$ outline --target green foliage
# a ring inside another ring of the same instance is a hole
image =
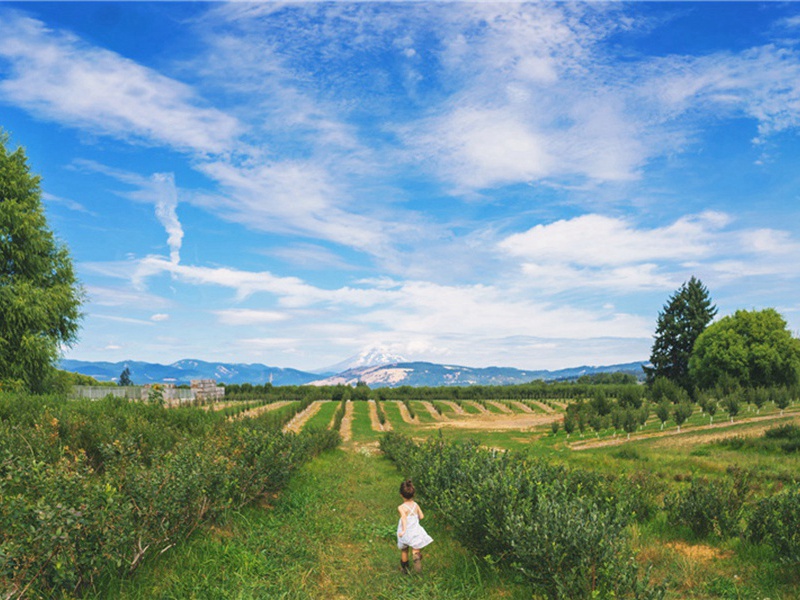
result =
[[[767,454],[787,454],[800,453],[800,427],[793,424],[788,424],[768,429],[763,436],[756,438],[742,436],[720,440],[716,443],[738,450],[748,449]]]
[[[732,477],[713,482],[703,478],[693,478],[689,487],[683,490],[666,496],[664,502],[668,522],[672,525],[688,527],[698,538],[704,538],[712,533],[721,538],[739,534],[739,523],[746,496],[749,492],[748,474],[741,471],[734,471]]]
[[[663,400],[657,405],[656,410],[656,415],[662,424],[662,428],[665,423],[669,420],[670,414],[671,404],[667,400]]]
[[[731,421],[737,416],[741,408],[740,392],[738,390],[729,394],[723,399],[721,404],[730,417]]]
[[[281,487],[298,465],[323,449],[338,444],[338,433],[326,431],[310,432],[298,436],[282,434],[268,422],[260,419],[231,422],[192,407],[168,409],[150,403],[130,403],[119,399],[68,402],[43,398],[0,395],[0,589],[18,591],[18,596],[61,597],[89,586],[105,575],[126,575],[145,561],[186,538],[198,525]]]
[[[662,377],[672,381],[685,389],[690,388],[689,363],[691,353],[696,340],[717,313],[717,309],[711,302],[709,292],[697,278],[693,277],[684,283],[669,299],[658,316],[654,342],[651,353],[650,362],[652,366],[645,368],[648,383],[652,383],[657,378]]]
[[[342,422],[346,411],[346,406],[347,400],[343,398],[339,403],[334,416],[333,424],[331,429],[334,431],[340,431]]]
[[[759,311],[738,310],[734,315],[725,317],[712,325],[698,337],[690,363],[690,370],[695,381],[703,388],[712,388],[723,382],[730,382],[741,387],[793,386],[800,381],[800,341],[792,336],[783,317],[772,308]]]
[[[781,493],[760,501],[753,512],[748,521],[746,533],[749,540],[758,543],[766,543],[774,549],[780,561],[791,566],[800,566],[800,485],[795,484]]]
[[[585,471],[571,470],[528,459],[521,455],[483,450],[472,444],[447,444],[437,439],[420,446],[401,434],[389,433],[381,439],[381,448],[407,476],[412,476],[421,496],[446,518],[461,542],[478,554],[515,567],[541,592],[552,598],[661,597],[662,591],[650,589],[643,585],[635,562],[631,560],[627,526],[636,514],[636,507],[648,505],[641,497],[652,492],[652,487],[633,485],[626,479],[613,480]]]
[[[381,401],[377,399],[375,400],[376,410],[377,416],[380,424],[383,425],[386,423],[386,417],[384,409]],[[439,408],[439,414],[441,414],[441,410]]]
[[[693,407],[690,403],[682,402],[674,407],[673,416],[679,431],[682,424],[692,415],[693,411]]]
[[[610,373],[598,373],[583,375],[578,378],[576,383],[580,384],[599,385],[624,385],[635,384],[638,382],[636,375],[626,372],[619,371]]]
[[[629,385],[620,388],[617,394],[617,399],[620,406],[635,409],[640,409],[643,404],[643,391],[641,387],[637,385]]]
[[[408,398],[404,398],[403,403],[408,412],[409,415],[411,419],[415,419],[416,418],[416,414]]]
[[[133,381],[131,380],[131,376],[130,369],[126,366],[119,376],[118,385],[121,386],[133,386]]]
[[[50,390],[54,384],[55,366],[61,347],[71,345],[76,339],[81,315],[79,311],[84,293],[78,283],[67,248],[56,240],[48,226],[42,205],[39,177],[31,174],[22,148],[10,153],[7,147],[8,137],[0,131],[0,381],[19,382],[26,389],[39,393]]]

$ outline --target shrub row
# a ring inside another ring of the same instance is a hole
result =
[[[721,538],[738,536],[752,543],[765,544],[772,548],[778,561],[795,570],[800,564],[800,484],[795,483],[774,495],[761,499],[754,503],[749,500],[750,486],[748,482],[749,474],[740,470],[735,470],[730,477],[712,483],[704,478],[693,478],[689,486],[683,490],[667,496],[664,501],[668,524],[677,527],[688,527],[698,539],[713,534]]]
[[[568,469],[529,459],[521,455],[484,450],[472,443],[446,443],[437,438],[420,446],[407,437],[389,432],[382,438],[381,448],[415,484],[427,503],[452,526],[455,536],[478,555],[507,564],[521,571],[537,590],[552,598],[664,598],[664,589],[651,587],[632,556],[629,544],[628,526],[641,506],[652,506],[652,488],[639,482],[611,480],[586,471]]]
[[[323,430],[298,436],[281,434],[266,418],[233,422],[194,408],[167,409],[146,404],[112,400],[75,402],[0,395],[0,595],[6,598],[67,595],[79,593],[105,577],[123,576],[187,537],[200,524],[247,503],[262,494],[279,490],[296,467],[319,451],[338,444],[338,433]]]
[[[340,431],[342,422],[346,411],[346,406],[347,400],[343,398],[339,403],[334,415],[333,424],[331,428],[334,431]]]

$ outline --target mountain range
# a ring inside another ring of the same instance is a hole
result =
[[[63,359],[60,363],[61,369],[91,376],[100,382],[116,381],[125,368],[129,368],[131,380],[137,385],[162,382],[186,385],[195,379],[214,379],[221,383],[240,383],[284,385],[353,385],[362,380],[371,387],[499,385],[526,383],[535,380],[553,381],[558,380],[573,380],[583,375],[596,373],[627,372],[639,377],[646,361],[604,366],[585,366],[556,370],[523,370],[505,367],[478,368],[422,362],[392,362],[388,364],[363,364],[366,360],[355,360],[349,364],[339,363],[345,367],[341,372],[313,373],[287,368],[272,367],[260,364],[208,362],[194,359],[184,359],[168,365],[138,361],[98,362]]]

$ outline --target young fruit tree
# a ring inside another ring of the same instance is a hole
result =
[[[13,382],[34,393],[47,392],[53,384],[61,348],[69,346],[76,341],[81,316],[80,308],[84,293],[77,280],[67,248],[57,240],[48,226],[41,200],[40,178],[31,173],[21,147],[12,152],[7,148],[8,136],[0,131],[0,382]]]

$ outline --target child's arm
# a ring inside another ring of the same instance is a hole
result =
[[[400,513],[401,525],[400,530],[398,534],[400,536],[404,535],[407,525],[407,511],[403,510],[402,505],[398,507],[398,512]]]
[[[417,506],[417,511],[419,518],[419,520],[422,520],[424,517],[423,511],[422,510],[418,503]]]

